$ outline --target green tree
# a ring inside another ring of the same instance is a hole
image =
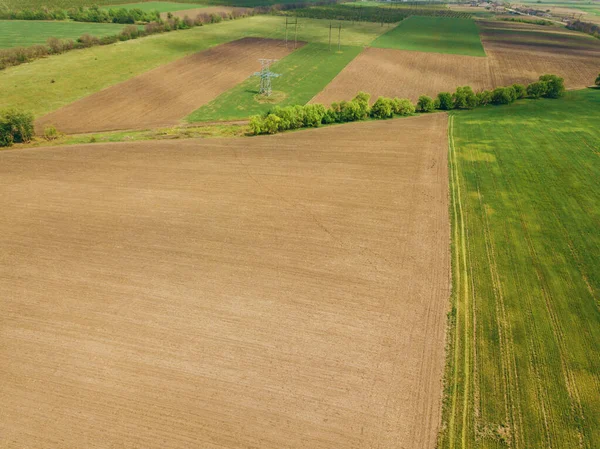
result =
[[[503,87],[499,87],[494,89],[492,93],[492,104],[510,104],[514,99],[514,90],[511,91],[507,88]]]
[[[434,101],[431,97],[424,95],[423,95],[419,97],[417,104],[417,110],[420,112],[430,112],[434,110]]]
[[[459,109],[471,109],[477,106],[477,98],[475,94],[470,86],[466,86],[462,87],[458,87],[452,97],[454,108]]]
[[[370,94],[360,91],[355,97],[352,101],[356,102],[360,107],[358,120],[365,120],[369,116],[370,110],[369,104],[370,98]]]
[[[371,108],[371,117],[381,119],[389,118],[393,116],[393,102],[388,98],[382,97],[380,96],[376,101]]]
[[[257,135],[262,134],[263,126],[263,121],[264,123],[263,117],[259,115],[255,115],[255,116],[250,117],[249,127],[250,127],[251,132],[253,135]]]
[[[0,112],[0,146],[10,146],[14,143],[30,142],[34,135],[34,121],[33,114],[13,109]]]
[[[326,110],[324,106],[320,104],[308,104],[304,106],[304,126],[309,127],[317,127],[321,125],[323,118],[325,114]]]
[[[566,90],[564,84],[564,79],[555,75],[541,75],[539,80],[547,83],[547,91],[545,96],[549,98],[558,98],[564,95]]]
[[[527,86],[527,95],[532,98],[536,99],[541,97],[545,95],[547,91],[548,87],[546,82],[540,81],[535,82],[531,83]]]
[[[600,74],[599,74],[595,81],[595,85],[600,87]]]
[[[280,126],[281,120],[276,114],[269,113],[263,122],[262,132],[268,134],[274,134],[280,131]]]
[[[415,111],[415,107],[410,100],[406,99],[402,99],[394,98],[392,101],[392,105],[393,113],[397,115],[403,116],[412,115]]]
[[[513,89],[515,90],[517,99],[521,99],[526,97],[525,96],[527,95],[526,87],[524,85],[520,84],[513,84]]]
[[[438,108],[441,110],[449,110],[453,108],[453,97],[451,93],[449,92],[439,92],[437,98],[438,104]]]
[[[478,103],[480,106],[484,106],[490,104],[492,101],[492,92],[488,90],[484,90],[476,94]]]

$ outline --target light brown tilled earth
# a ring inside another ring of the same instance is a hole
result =
[[[79,100],[43,117],[36,122],[36,130],[41,133],[46,125],[53,125],[60,131],[66,133],[78,133],[130,129],[144,129],[175,124],[195,110],[241,82],[260,69],[259,58],[281,58],[294,51],[285,47],[284,41],[269,39],[245,38],[208,49],[186,57],[148,72]]]
[[[439,420],[444,360],[444,333],[449,293],[449,238],[446,115],[439,115],[329,127],[269,137],[89,145],[0,152],[0,448],[140,448],[267,449],[434,448]]]
[[[475,91],[520,83],[527,84],[538,79],[543,74],[554,74],[564,77],[567,88],[582,88],[592,85],[600,69],[600,41],[581,34],[562,29],[516,23],[479,21],[481,36],[487,57],[476,57],[373,48],[367,48],[344,69],[326,88],[313,98],[311,102],[327,104],[350,99],[361,90],[371,93],[373,102],[378,96],[403,97],[416,101],[420,95],[436,96],[439,92],[446,91],[452,92],[459,86],[470,85]]]

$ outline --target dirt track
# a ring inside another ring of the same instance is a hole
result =
[[[75,102],[43,117],[36,122],[36,130],[40,133],[45,125],[51,124],[64,133],[78,133],[126,129],[143,129],[174,124],[178,123],[182,118],[244,80],[260,69],[259,58],[280,58],[289,54],[291,50],[286,49],[283,41],[269,39],[245,38],[197,53],[150,71]]]
[[[339,126],[269,137],[89,145],[0,152],[0,448],[106,448],[299,449],[434,448],[439,416],[444,355],[444,332],[449,291],[449,238],[446,118],[445,114]]]
[[[541,74],[551,73],[564,77],[567,88],[582,88],[592,84],[600,68],[600,42],[583,35],[559,29],[506,22],[479,22],[487,58],[372,48],[367,48],[356,58],[321,92],[310,101],[327,104],[352,98],[359,90],[371,93],[373,102],[379,95],[409,98],[415,101],[422,94],[433,96],[442,91],[454,91],[458,86],[470,85],[475,91],[519,83],[526,84],[538,79]]]

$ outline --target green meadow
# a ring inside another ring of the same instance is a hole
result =
[[[48,38],[53,37],[64,39],[76,39],[85,33],[98,37],[109,35],[117,35],[125,26],[121,24],[111,24],[89,23],[54,21],[30,21],[2,20],[0,23],[0,48],[23,47],[39,44],[45,44]]]
[[[372,43],[372,47],[428,52],[443,53],[476,56],[486,56],[479,36],[479,32],[475,22],[471,19],[444,17],[433,17],[411,16],[403,21],[397,26],[381,36]]]
[[[509,106],[483,108],[451,114],[449,127],[451,211],[453,234],[453,288],[442,430],[439,443],[440,449],[499,448],[600,448],[600,256],[600,89],[571,92],[560,100],[523,100]]]

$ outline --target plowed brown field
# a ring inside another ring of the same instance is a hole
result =
[[[422,94],[433,96],[442,91],[454,91],[457,86],[470,85],[475,90],[486,89],[518,83],[528,83],[547,73],[563,76],[568,88],[582,88],[592,84],[600,69],[600,41],[581,34],[565,30],[525,24],[501,22],[479,22],[487,58],[415,52],[387,49],[367,48],[354,60],[321,92],[310,101],[327,104],[352,98],[359,90],[371,93],[373,101],[380,95],[392,97],[397,96],[415,100]]]
[[[270,137],[90,145],[0,152],[0,435],[0,448],[10,448],[287,449],[434,448],[440,412],[445,324],[449,293],[449,238],[446,115],[437,114],[425,117],[337,126]]]
[[[488,58],[467,56],[372,48],[367,48],[344,69],[326,88],[311,100],[312,102],[328,104],[342,100],[348,100],[361,90],[370,93],[373,101],[379,96],[408,98],[415,101],[423,94],[433,96],[442,91],[454,91],[457,86],[470,85],[475,89],[486,89],[490,87],[489,67]]]
[[[245,79],[261,67],[257,58],[280,58],[290,53],[283,41],[270,39],[244,38],[194,54],[153,70],[75,102],[43,117],[36,122],[37,131],[41,131],[45,125],[52,124],[60,131],[67,133],[76,133],[128,129],[141,129],[174,124],[187,115]]]
[[[516,83],[528,83],[537,79],[540,75],[548,73],[564,77],[567,88],[582,88],[592,85],[600,69],[600,41],[589,36],[562,29],[557,29],[526,24],[499,22],[480,22],[481,38],[490,60],[490,72],[494,87]]]

